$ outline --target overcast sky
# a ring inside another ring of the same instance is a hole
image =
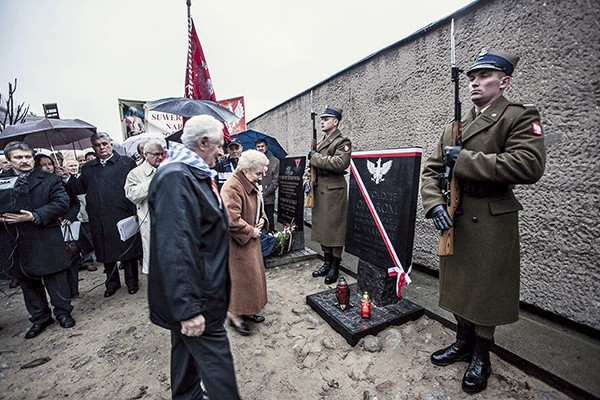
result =
[[[18,78],[16,101],[30,104],[30,111],[43,116],[42,103],[57,103],[61,118],[81,118],[120,140],[121,132],[117,99],[148,100],[183,95],[184,78],[187,48],[187,8],[184,0],[0,0],[0,90],[3,106],[10,82]],[[469,4],[473,0],[431,0],[411,1],[389,0],[192,0],[191,12],[209,67],[218,100],[244,95],[248,121],[354,63]]]

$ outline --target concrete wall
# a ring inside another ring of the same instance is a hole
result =
[[[455,19],[458,65],[467,67],[483,46],[502,48],[522,56],[507,95],[509,99],[537,104],[542,115],[548,159],[544,177],[536,185],[517,187],[516,193],[526,209],[519,214],[522,246],[521,301],[600,330],[599,201],[600,197],[600,40],[600,2],[596,0],[480,0],[353,65],[251,121],[250,128],[275,136],[291,155],[303,155],[307,153],[311,132],[309,92],[313,90],[315,108],[319,111],[327,104],[340,106],[345,110],[341,130],[352,139],[355,151],[407,146],[423,146],[425,158],[431,153],[440,135],[442,126],[452,118],[453,91],[449,71],[449,33],[451,16]],[[436,253],[437,235],[430,222],[424,219],[420,203],[415,238],[413,262],[437,270],[438,259]],[[463,111],[470,107],[466,77],[461,80]]]

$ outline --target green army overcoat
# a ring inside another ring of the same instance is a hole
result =
[[[317,186],[314,193],[314,205],[312,209],[312,239],[324,246],[331,247],[339,247],[345,244],[347,208],[347,183],[344,174],[350,164],[351,152],[351,143],[350,139],[343,137],[341,131],[337,129],[317,143],[316,152],[311,159],[305,175],[305,180],[309,180],[310,167],[318,168]]]
[[[445,309],[478,325],[493,326],[515,322],[518,318],[520,275],[520,250],[518,224],[518,211],[523,208],[513,194],[512,184],[532,184],[540,179],[544,171],[546,155],[539,113],[535,107],[511,102],[501,96],[476,118],[473,108],[462,117],[463,148],[455,164],[455,173],[461,189],[460,201],[454,220],[454,255],[440,258],[440,306]],[[444,168],[442,158],[443,147],[450,145],[451,125],[447,125],[438,146],[426,162],[423,170],[421,192],[425,214],[427,217],[434,206],[445,203],[440,190],[439,174]]]

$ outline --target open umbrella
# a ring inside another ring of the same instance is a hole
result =
[[[52,119],[44,118],[44,119],[6,127],[0,135],[0,147],[3,147],[10,142],[16,140],[21,140],[35,148],[48,147],[54,150],[54,146],[61,145],[66,145],[92,136],[96,131],[96,127],[84,121],[77,119]]]
[[[245,150],[254,149],[256,140],[263,139],[267,143],[268,149],[276,158],[282,159],[286,157],[287,153],[275,138],[264,133],[252,130],[247,130],[234,135],[232,136],[239,139],[244,149]]]
[[[210,115],[214,117],[218,120],[227,124],[234,124],[238,122],[240,118],[226,108],[212,101],[206,100],[195,100],[183,97],[170,97],[147,102],[148,110],[165,112],[189,118],[198,115]]]
[[[128,156],[133,157],[137,152],[137,147],[140,142],[149,140],[158,141],[166,148],[166,143],[165,136],[159,133],[143,133],[138,135],[132,136],[126,139],[122,144],[126,151]]]

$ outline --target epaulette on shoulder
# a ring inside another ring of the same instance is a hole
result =
[[[514,102],[510,102],[510,105],[519,106],[519,107],[528,108],[536,108],[537,110],[537,106],[533,103],[526,103]]]

